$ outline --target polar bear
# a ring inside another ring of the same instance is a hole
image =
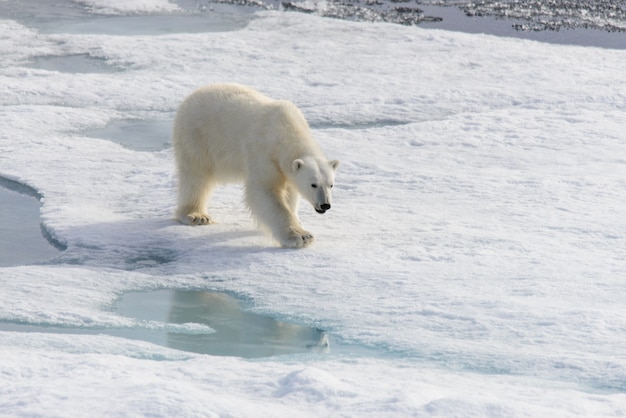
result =
[[[173,144],[178,174],[178,206],[176,216],[181,223],[189,225],[202,225],[214,223],[207,211],[208,200],[217,184],[242,181],[245,185],[245,198],[247,206],[261,227],[268,230],[283,247],[300,248],[313,243],[313,235],[301,226],[298,216],[299,194],[308,200],[316,211],[322,214],[331,208],[331,197],[338,160],[328,161],[312,136],[307,122],[298,108],[288,101],[271,99],[254,90],[238,84],[218,84],[201,87],[184,100],[176,114],[173,132]]]

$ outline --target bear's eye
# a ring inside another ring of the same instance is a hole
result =
[[[333,188],[335,186],[332,184],[331,183],[330,188]]]
[[[312,189],[313,188],[317,188],[317,184],[311,184]]]

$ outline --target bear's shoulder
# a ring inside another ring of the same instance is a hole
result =
[[[283,126],[290,126],[297,127],[308,131],[309,127],[307,122],[300,110],[296,105],[289,101],[285,100],[274,100],[267,105],[272,115],[277,118],[279,123]]]

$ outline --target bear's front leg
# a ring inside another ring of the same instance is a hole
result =
[[[286,248],[300,248],[305,247],[311,244],[314,240],[314,236],[309,232],[299,227],[294,227],[289,230],[287,236],[286,240],[281,241],[281,245]]]
[[[246,185],[246,201],[250,210],[259,223],[268,228],[274,238],[285,248],[301,248],[310,245],[314,240],[313,234],[303,229],[299,222],[297,217],[286,204],[283,192],[274,188],[270,188],[256,181],[249,181]]]

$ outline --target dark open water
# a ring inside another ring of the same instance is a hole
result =
[[[363,21],[379,21],[472,33],[484,33],[498,36],[515,37],[553,43],[626,49],[626,0],[553,0],[549,1],[531,0],[485,0],[473,1],[433,0],[222,0],[226,3],[242,4],[261,9],[278,9],[315,14],[332,18]],[[178,0],[178,4],[189,10],[210,10],[215,3],[208,1]]]

